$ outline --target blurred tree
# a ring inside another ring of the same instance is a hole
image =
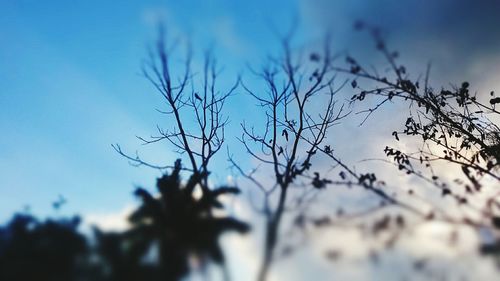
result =
[[[16,214],[6,226],[0,228],[0,280],[40,280],[53,281],[78,280],[81,273],[88,249],[85,237],[76,231],[80,220],[77,216],[71,219],[54,220],[50,219],[43,222],[28,214]]]
[[[130,251],[139,257],[144,257],[155,242],[158,249],[158,263],[160,267],[160,275],[166,280],[178,280],[189,272],[189,259],[195,257],[203,267],[209,260],[221,265],[224,265],[224,256],[218,241],[221,234],[227,231],[247,232],[250,228],[247,224],[230,217],[217,217],[213,215],[213,208],[224,208],[219,200],[220,196],[226,194],[236,194],[240,191],[234,187],[221,187],[204,193],[202,197],[197,199],[194,195],[195,187],[200,181],[195,174],[183,185],[180,178],[181,164],[178,159],[171,174],[166,174],[157,180],[157,186],[159,193],[159,198],[154,198],[146,189],[138,188],[135,194],[142,199],[142,205],[130,215],[131,228],[123,235],[129,245]]]

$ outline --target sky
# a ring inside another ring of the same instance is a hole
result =
[[[423,71],[428,61],[433,63],[433,81],[437,84],[459,83],[463,80],[471,80],[473,88],[484,93],[500,88],[497,78],[500,73],[500,1],[480,1],[450,0],[426,2],[412,0],[352,1],[302,0],[280,1],[237,1],[221,0],[199,1],[55,1],[16,0],[0,2],[0,156],[0,221],[6,221],[13,212],[28,208],[35,214],[44,216],[82,214],[105,221],[107,214],[123,213],[136,203],[131,193],[137,184],[152,189],[158,171],[143,167],[133,167],[112,149],[111,144],[119,143],[123,149],[132,153],[136,150],[153,163],[170,164],[178,157],[167,144],[144,147],[135,136],[150,136],[158,123],[169,127],[169,122],[155,111],[163,101],[140,73],[141,62],[146,56],[147,46],[155,39],[156,23],[160,20],[164,22],[170,35],[192,39],[198,65],[203,49],[213,46],[218,59],[225,68],[222,86],[230,85],[239,73],[248,74],[246,64],[259,64],[267,54],[277,52],[276,32],[285,32],[298,19],[297,42],[308,42],[328,31],[332,33],[335,48],[340,52],[348,51],[373,60],[373,44],[368,37],[352,32],[353,21],[362,20],[380,27],[391,44],[399,50],[409,65]],[[228,115],[257,120],[254,103],[248,97],[237,95],[228,104]],[[230,171],[223,155],[216,160],[215,180],[223,183]],[[230,147],[236,147],[240,119],[230,121],[227,142]],[[69,202],[60,210],[53,210],[52,203],[62,194]],[[242,150],[232,150],[238,159],[249,161]],[[348,131],[340,141],[355,138],[356,130]]]
[[[0,48],[1,120],[0,125],[5,136],[1,141],[0,161],[2,177],[0,190],[7,200],[0,205],[0,212],[2,221],[14,211],[23,209],[28,204],[35,213],[47,214],[51,209],[51,203],[61,194],[69,200],[65,212],[93,212],[121,208],[124,203],[131,201],[130,193],[136,184],[151,185],[158,172],[131,166],[111,148],[116,142],[133,153],[142,146],[135,136],[148,136],[153,133],[157,123],[163,122],[155,111],[161,99],[140,73],[141,62],[146,56],[147,45],[155,39],[156,23],[161,18],[174,34],[196,38],[205,48],[214,44],[216,50],[227,55],[218,59],[223,63],[240,71],[251,55],[264,51],[254,42],[265,41],[264,11],[280,7],[267,4],[245,6],[227,1],[214,2],[208,1],[186,3],[153,1],[126,1],[119,5],[110,1],[50,1],[1,1],[0,34],[3,43]],[[153,148],[151,161],[158,161],[164,164],[171,163],[178,157],[167,146]],[[233,81],[237,76],[228,74]]]

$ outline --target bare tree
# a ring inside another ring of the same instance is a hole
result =
[[[266,218],[264,254],[257,280],[266,280],[275,252],[278,241],[280,225],[287,207],[290,188],[294,185],[304,185],[306,189],[322,189],[332,181],[320,176],[319,172],[313,170],[311,161],[319,148],[324,149],[329,129],[349,114],[342,104],[337,102],[336,94],[346,83],[335,84],[335,76],[331,69],[334,58],[331,53],[329,42],[327,39],[320,53],[313,52],[308,55],[302,53],[295,53],[291,46],[291,33],[281,40],[282,54],[278,57],[271,57],[260,71],[251,70],[265,86],[265,95],[242,83],[244,90],[255,99],[265,115],[265,123],[259,125],[255,128],[245,123],[241,124],[243,132],[240,141],[248,153],[262,165],[247,172],[230,157],[232,163],[243,176],[259,188],[264,197],[262,212]],[[256,174],[265,169],[272,169],[273,181],[268,185]],[[321,110],[318,106],[319,102],[325,106]]]
[[[393,130],[392,135],[396,141],[402,141],[405,136],[409,147],[415,147],[410,151],[402,151],[389,146],[384,147],[384,152],[396,168],[436,188],[437,194],[443,201],[452,198],[459,209],[463,209],[468,212],[461,212],[440,208],[440,204],[431,204],[429,198],[418,198],[431,205],[431,212],[425,212],[413,207],[414,213],[425,220],[440,220],[453,224],[470,226],[478,230],[487,228],[496,233],[500,224],[498,214],[500,207],[498,186],[500,182],[500,129],[499,125],[500,113],[495,107],[500,101],[492,91],[489,96],[473,94],[469,82],[464,82],[457,86],[446,87],[435,89],[430,84],[430,64],[424,74],[416,78],[412,77],[405,66],[399,63],[399,53],[389,49],[377,29],[358,23],[358,28],[369,30],[375,40],[377,50],[381,53],[388,65],[389,72],[379,71],[368,64],[362,63],[351,56],[346,56],[346,66],[336,66],[334,69],[351,77],[351,86],[356,92],[351,99],[351,104],[372,103],[371,107],[357,112],[365,115],[361,125],[375,112],[383,109],[384,105],[391,103],[401,103],[407,106],[407,117],[401,130]],[[442,168],[458,171],[453,178],[447,177]],[[410,195],[415,195],[416,187],[405,187]],[[494,249],[498,252],[499,247],[494,245]]]
[[[166,141],[180,154],[186,157],[190,164],[189,168],[184,168],[200,178],[200,183],[204,193],[208,188],[209,164],[213,157],[222,147],[225,139],[224,131],[228,120],[223,114],[223,108],[228,97],[232,94],[239,84],[239,78],[230,89],[223,91],[217,87],[217,79],[223,69],[217,65],[217,61],[210,50],[205,52],[201,81],[200,83],[192,68],[192,48],[188,45],[183,63],[183,69],[179,70],[172,57],[175,50],[179,44],[179,40],[169,44],[166,40],[163,29],[160,29],[160,36],[153,49],[149,50],[149,58],[145,60],[142,70],[144,76],[164,99],[166,108],[156,110],[175,121],[172,129],[165,129],[161,126],[157,126],[157,134],[148,138],[138,137],[144,144],[149,144]],[[136,165],[143,165],[159,169],[174,168],[173,166],[165,166],[153,164],[143,160],[138,154],[131,156],[123,152],[119,145],[113,145],[116,151]],[[172,69],[172,64],[176,68],[174,73]],[[197,124],[192,128],[191,123]],[[202,85],[198,89],[197,85]]]
[[[171,170],[170,175],[167,171],[157,182],[158,196],[152,195],[143,188],[138,188],[135,193],[142,201],[142,205],[128,218],[133,226],[124,236],[124,241],[131,245],[136,256],[142,256],[153,242],[158,241],[160,270],[168,280],[178,280],[189,272],[189,258],[191,254],[198,257],[203,267],[209,260],[223,266],[225,280],[230,279],[225,267],[223,254],[218,242],[219,236],[228,229],[242,233],[248,232],[249,228],[247,224],[232,218],[213,214],[215,209],[225,207],[218,200],[219,195],[240,193],[238,187],[224,186],[215,189],[209,186],[210,162],[221,149],[225,140],[225,128],[229,119],[223,115],[224,105],[229,97],[239,85],[239,78],[228,90],[222,91],[216,82],[222,70],[210,50],[205,52],[201,75],[197,75],[192,68],[192,53],[189,44],[186,50],[185,57],[180,64],[175,60],[173,54],[178,45],[178,40],[168,45],[162,28],[160,35],[153,49],[149,50],[149,56],[142,68],[144,77],[151,83],[164,100],[165,108],[156,110],[168,117],[168,122],[174,122],[173,128],[167,129],[157,125],[157,134],[148,138],[138,137],[145,145],[162,142],[166,142],[190,164],[184,168],[179,158],[173,166],[153,164],[142,159],[138,154],[131,156],[125,153],[119,145],[113,145],[114,149],[136,166],[145,166],[162,170]],[[182,170],[191,174],[187,182],[182,183],[180,174]],[[196,196],[194,190],[199,186],[202,192],[201,196]]]

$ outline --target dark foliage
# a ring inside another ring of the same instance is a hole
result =
[[[39,280],[56,281],[75,280],[74,276],[79,276],[79,271],[82,263],[87,251],[87,243],[85,237],[77,232],[77,227],[80,221],[78,217],[67,220],[63,219],[59,220],[52,220],[40,221],[28,214],[16,214],[8,224],[0,229],[0,280]]]
[[[18,214],[5,226],[0,229],[0,280],[43,280],[52,281],[83,280],[124,281],[155,280],[179,280],[190,272],[189,260],[194,256],[202,267],[211,262],[224,266],[224,256],[218,241],[222,233],[229,231],[244,233],[249,231],[249,225],[230,217],[213,215],[214,209],[222,209],[223,205],[219,200],[222,195],[239,193],[239,189],[232,187],[222,187],[204,192],[200,198],[194,197],[195,187],[200,184],[201,177],[197,175],[191,176],[187,183],[183,184],[180,177],[181,163],[177,161],[172,172],[164,174],[157,182],[159,196],[155,197],[144,189],[138,188],[135,193],[143,202],[129,217],[131,227],[123,232],[104,232],[95,228],[95,246],[90,246],[85,236],[78,232],[79,218],[40,221],[31,215]],[[158,253],[157,257],[151,255],[156,249]]]
[[[141,256],[145,255],[148,249],[156,242],[159,250],[159,264],[162,269],[163,276],[170,276],[172,280],[176,280],[188,273],[189,268],[188,259],[191,254],[198,258],[202,265],[209,261],[222,265],[224,261],[223,253],[218,242],[220,235],[227,231],[236,231],[242,233],[249,231],[249,226],[241,221],[228,217],[217,217],[212,214],[214,209],[224,207],[218,198],[225,194],[237,194],[239,190],[233,187],[224,187],[204,192],[198,200],[194,195],[196,185],[199,184],[200,178],[196,175],[192,175],[184,187],[180,179],[181,164],[178,160],[171,174],[166,174],[157,180],[157,188],[159,192],[159,197],[155,198],[146,189],[138,188],[135,193],[142,201],[142,205],[128,218],[132,224],[132,228],[124,234],[126,240],[130,241],[130,247],[133,252]]]

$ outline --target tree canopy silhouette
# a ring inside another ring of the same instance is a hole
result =
[[[217,217],[212,214],[215,208],[224,208],[218,197],[227,194],[239,194],[239,189],[235,187],[221,187],[205,192],[198,200],[194,195],[195,189],[200,180],[200,175],[193,174],[183,187],[180,176],[181,162],[177,160],[170,174],[165,174],[157,180],[158,198],[156,198],[143,188],[139,188],[134,192],[142,201],[141,206],[130,215],[129,219],[132,224],[131,228],[125,235],[129,241],[132,249],[137,248],[136,252],[141,255],[145,255],[147,251],[155,241],[159,250],[159,264],[163,271],[163,276],[169,280],[177,280],[189,272],[189,257],[193,255],[198,258],[202,265],[211,260],[220,265],[224,264],[224,256],[219,244],[219,236],[227,231],[248,232],[249,225],[231,217]]]
[[[49,219],[45,221],[40,221],[34,217],[28,214],[16,214],[6,226],[0,228],[0,280],[41,280],[52,281],[75,280],[81,273],[81,265],[87,253],[87,242],[85,236],[77,232],[76,228],[80,222],[79,217],[57,220]]]

